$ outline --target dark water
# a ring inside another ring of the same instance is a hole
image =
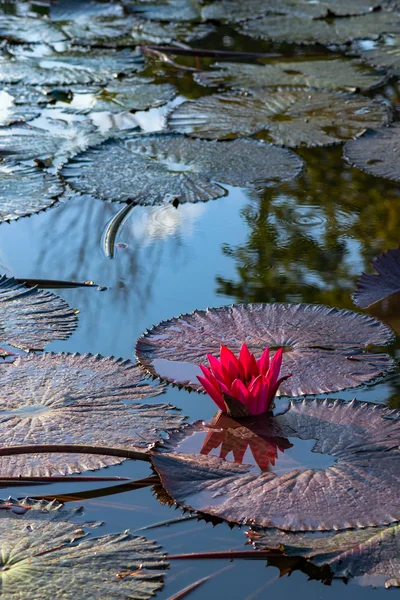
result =
[[[211,202],[173,207],[134,207],[118,234],[114,258],[108,257],[104,247],[104,230],[121,206],[84,196],[75,197],[45,212],[0,227],[0,270],[20,278],[93,280],[108,290],[99,293],[96,288],[57,290],[79,312],[79,328],[67,341],[54,343],[47,350],[97,353],[133,358],[136,338],[147,328],[161,320],[192,310],[238,302],[310,302],[355,309],[350,296],[359,273],[369,268],[369,261],[380,252],[399,245],[400,215],[400,189],[395,185],[352,168],[344,162],[340,146],[299,151],[307,163],[307,170],[297,181],[266,189],[258,195],[239,188],[229,189],[227,196]],[[272,596],[330,600],[340,594],[343,600],[378,599],[389,593],[383,589],[374,590],[356,579],[347,585],[337,580],[329,588],[299,572],[280,578],[276,567],[266,567],[265,561],[172,561],[160,599],[165,599],[206,574],[214,577],[190,595],[194,599],[229,597],[233,600],[254,600]],[[179,517],[181,512],[159,502],[150,488],[118,493],[93,492],[93,498],[84,501],[87,519],[105,520],[103,531],[136,530],[158,522]],[[245,530],[190,520],[145,531],[147,538],[157,540],[168,553],[245,549]],[[365,400],[400,408],[400,383],[396,372],[381,381],[346,392],[331,394],[330,397]],[[168,387],[164,397],[192,420],[211,419],[215,409],[210,399]],[[61,494],[99,488],[102,484],[75,484],[6,489],[2,495]],[[399,296],[379,302],[370,312],[400,332]],[[178,85],[182,96],[195,97],[209,92],[193,83],[190,77],[160,66],[165,78]],[[150,475],[147,464],[128,462],[98,473],[138,479]],[[231,38],[234,48],[263,51],[272,47],[237,36]],[[140,122],[150,130],[158,129],[163,110],[154,110],[139,116]],[[373,94],[397,100],[397,89],[390,85]],[[200,45],[223,48],[222,35],[214,35]],[[311,454],[309,444],[299,445],[299,461]],[[389,350],[399,357],[400,343]],[[180,62],[191,65],[190,58]]]

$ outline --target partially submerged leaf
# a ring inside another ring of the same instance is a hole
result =
[[[27,350],[33,349],[41,350],[53,340],[68,338],[77,326],[77,319],[76,312],[61,298],[52,293],[34,288],[28,288],[14,279],[2,275],[0,279],[0,344],[6,344]]]
[[[321,58],[303,61],[281,61],[264,65],[222,62],[214,64],[212,70],[195,73],[194,78],[197,83],[206,86],[215,86],[222,85],[232,88],[241,88],[250,89],[266,87],[298,87],[317,88],[329,90],[365,90],[382,83],[385,78],[385,74],[378,74],[369,70],[361,62],[347,60],[341,57],[331,59]]]
[[[0,599],[9,600],[32,600],[40,589],[40,600],[51,600],[55,598],[90,600],[107,598],[114,600],[125,598],[145,600],[153,596],[163,585],[163,571],[169,566],[158,545],[141,536],[133,536],[127,531],[93,538],[92,533],[102,523],[80,522],[69,522],[78,512],[63,510],[58,503],[35,502],[28,500],[21,502],[13,501],[15,513],[1,509],[4,505],[0,505],[0,525],[1,539],[0,548],[2,559]],[[18,508],[22,511],[19,515]]]
[[[185,102],[172,111],[168,119],[169,126],[174,130],[196,137],[211,139],[224,139],[249,136],[264,131],[272,142],[289,146],[320,146],[334,144],[360,135],[368,128],[372,128],[388,122],[389,116],[387,107],[361,96],[317,90],[291,89],[273,90],[254,90],[247,94],[233,93],[206,96],[194,101]]]
[[[245,342],[258,359],[267,345],[272,350],[280,347],[284,350],[282,368],[282,376],[292,372],[292,376],[280,385],[280,394],[291,396],[324,393],[357,386],[373,378],[394,365],[386,354],[372,354],[361,350],[373,346],[379,346],[390,342],[393,334],[389,328],[371,317],[346,310],[341,310],[320,305],[274,303],[225,306],[186,314],[160,323],[144,333],[137,343],[136,350],[138,360],[147,371],[167,381],[197,390],[202,389],[195,376],[201,372],[197,365],[207,363],[207,353],[218,356],[221,343],[227,346],[235,353],[239,353],[241,345]]]
[[[0,385],[2,390],[0,410],[0,435],[3,445],[10,446],[36,444],[85,444],[134,449],[148,449],[166,433],[173,431],[183,424],[184,418],[178,414],[170,414],[171,404],[132,403],[136,401],[145,401],[161,393],[164,389],[160,386],[141,385],[143,374],[139,368],[126,360],[89,355],[45,353],[41,356],[31,355],[17,359],[0,370]],[[121,459],[96,455],[53,454],[49,455],[25,455],[0,458],[0,475],[44,475],[73,473],[119,463]]]
[[[384,298],[392,294],[400,291],[400,247],[396,249],[391,249],[375,258],[371,263],[376,272],[375,274],[371,274],[363,273],[357,282],[357,290],[354,295],[354,300],[356,304],[362,308],[366,308]]]
[[[372,39],[377,39],[384,33],[400,33],[400,19],[396,12],[377,11],[373,13],[345,18],[339,18],[327,20],[314,20],[306,17],[288,16],[268,16],[255,20],[246,21],[240,25],[240,32],[254,38],[280,42],[310,44],[335,45],[348,43],[354,40],[363,38]]]
[[[214,181],[223,184],[258,187],[285,180],[293,179],[300,174],[303,165],[301,160],[293,153],[271,145],[253,140],[237,140],[233,142],[224,142],[193,140],[177,134],[154,134],[150,135],[135,135],[116,141],[109,141],[94,149],[90,149],[68,163],[62,170],[62,176],[72,188],[79,192],[88,193],[105,200],[122,201],[132,200],[144,204],[160,204],[177,200],[181,203],[203,201],[225,196],[226,190]],[[103,178],[98,177],[99,170],[108,174]]]
[[[254,534],[254,546],[261,550],[279,548],[284,555],[305,557],[315,565],[319,566],[328,565],[335,577],[347,579],[362,577],[363,584],[369,584],[375,587],[383,585],[387,587],[400,587],[400,526],[396,525],[388,527],[369,528],[342,532],[326,535],[310,533],[305,534],[284,532],[280,530],[269,529],[261,533],[249,532],[250,540]]]
[[[400,181],[400,162],[398,158],[398,154],[400,150],[400,123],[395,123],[391,126],[373,131],[369,131],[358,140],[349,142],[344,146],[344,156],[351,164],[373,175],[387,178],[396,181]]]
[[[0,53],[0,83],[14,83],[21,82],[32,85],[64,85],[102,83],[114,80],[118,74],[130,74],[142,70],[145,61],[138,51],[125,49],[121,50],[75,47],[64,52],[57,52],[49,48],[44,52],[37,53],[34,49],[22,47],[9,46]]]
[[[313,452],[327,454],[335,459],[334,465],[323,469],[294,470],[280,475],[272,471],[261,474],[250,474],[249,467],[229,463],[218,457],[175,453],[153,453],[152,461],[168,494],[181,506],[237,524],[247,523],[263,527],[274,527],[285,530],[297,531],[343,529],[387,524],[400,520],[400,508],[398,498],[400,451],[400,412],[386,408],[382,405],[326,399],[322,400],[307,400],[292,402],[287,412],[274,418],[284,434],[292,439],[315,440]]]
[[[12,165],[8,164],[4,165],[0,164],[0,222],[13,220],[39,212],[53,205],[63,193],[64,187],[57,176],[47,173],[36,167],[20,165]]]

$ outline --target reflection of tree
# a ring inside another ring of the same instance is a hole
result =
[[[237,280],[218,278],[218,293],[234,297],[236,301],[252,302],[263,301],[298,301],[315,302],[352,308],[351,294],[354,288],[354,281],[361,270],[368,270],[370,260],[385,249],[398,246],[398,234],[400,223],[400,191],[396,185],[354,169],[344,163],[341,156],[341,147],[324,150],[324,154],[313,151],[304,151],[307,167],[304,175],[294,182],[282,184],[279,188],[268,189],[243,209],[242,215],[249,232],[246,244],[234,247],[223,247],[223,253],[236,261]]]

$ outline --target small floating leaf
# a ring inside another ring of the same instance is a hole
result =
[[[257,549],[263,550],[276,548],[281,550],[284,555],[296,557],[301,556],[309,560],[315,565],[319,566],[328,565],[335,577],[347,579],[358,577],[363,577],[363,585],[368,583],[374,587],[382,585],[386,587],[400,587],[400,525],[395,525],[390,527],[369,528],[335,533],[330,535],[290,533],[271,529],[261,533],[256,533],[254,544]],[[252,538],[251,530],[248,537]]]
[[[58,503],[38,502],[27,500],[20,502],[12,500],[15,510],[0,511],[0,520],[2,568],[0,598],[7,600],[32,600],[40,589],[40,600],[51,600],[55,598],[100,600],[106,597],[111,600],[126,598],[137,600],[146,600],[154,595],[163,585],[163,571],[169,566],[158,545],[141,536],[133,536],[127,531],[92,538],[92,533],[101,523],[69,522],[71,518],[76,517],[77,511],[63,510]]]
[[[396,249],[391,249],[375,258],[371,263],[377,274],[371,274],[363,273],[357,282],[357,290],[354,295],[354,300],[356,304],[362,308],[366,308],[384,298],[396,292],[400,292],[400,247]]]
[[[271,140],[279,144],[290,146],[320,146],[334,144],[362,134],[368,128],[372,128],[388,122],[389,118],[388,109],[384,106],[361,96],[326,91],[293,89],[275,90],[254,90],[248,94],[230,93],[206,96],[196,101],[185,102],[177,107],[169,116],[168,123],[172,129],[196,137],[212,139],[223,139],[248,136],[265,130]]]
[[[210,71],[195,73],[194,78],[197,83],[206,86],[213,86],[224,85],[231,88],[243,88],[250,89],[266,87],[299,86],[297,87],[320,88],[331,90],[343,90],[356,89],[365,90],[382,83],[385,79],[385,75],[380,75],[366,69],[364,65],[358,61],[349,61],[341,57],[330,59],[316,59],[304,61],[279,62],[263,65],[240,63],[216,63]]]
[[[138,359],[147,371],[170,382],[186,386],[190,389],[201,389],[195,376],[200,373],[199,364],[207,364],[207,354],[219,355],[220,345],[224,344],[237,354],[244,341],[258,359],[267,346],[271,349],[280,347],[284,349],[282,368],[282,376],[292,372],[292,376],[281,384],[279,393],[290,396],[324,393],[357,386],[375,377],[393,365],[388,355],[364,353],[360,349],[387,344],[393,335],[389,328],[371,317],[346,310],[341,310],[320,305],[274,303],[225,306],[186,314],[160,323],[149,330],[138,340],[136,350]]]
[[[175,134],[155,134],[151,135],[134,135],[121,140],[109,141],[94,149],[90,149],[68,163],[62,171],[62,175],[71,187],[79,192],[88,193],[105,200],[122,201],[132,200],[144,204],[161,204],[166,201],[193,202],[214,199],[226,195],[225,189],[216,183],[244,186],[263,186],[267,184],[295,178],[302,171],[302,161],[293,153],[271,145],[253,140],[237,140],[233,142],[194,140]],[[107,172],[107,178],[98,178],[99,170]]]
[[[170,413],[171,406],[167,404],[138,404],[133,401],[150,399],[163,391],[162,386],[139,385],[144,377],[139,367],[126,360],[89,355],[44,353],[43,355],[30,355],[17,359],[0,370],[0,384],[2,391],[2,402],[0,408],[0,434],[3,445],[12,446],[34,444],[85,444],[134,449],[146,449],[160,439],[160,432],[173,431],[182,425],[184,417]],[[27,455],[0,458],[0,475],[47,475],[80,472],[122,462],[119,458],[85,454],[53,455]]]
[[[263,527],[273,527],[295,531],[343,529],[387,524],[400,520],[400,507],[397,500],[398,496],[400,454],[398,448],[400,441],[400,413],[380,405],[327,399],[292,402],[287,412],[273,418],[287,437],[316,441],[312,452],[326,454],[336,459],[333,465],[324,469],[293,470],[280,475],[272,471],[261,474],[250,474],[247,466],[229,463],[216,456],[155,452],[151,458],[166,491],[180,506],[239,524],[248,523]]]
[[[253,38],[292,43],[334,45],[349,43],[354,40],[363,38],[372,39],[377,39],[384,33],[400,33],[400,18],[396,13],[392,12],[379,11],[368,14],[357,16],[327,20],[316,20],[294,16],[268,16],[255,20],[251,20],[240,24],[240,32]]]
[[[0,279],[0,344],[8,344],[28,351],[29,349],[43,350],[44,346],[56,339],[67,339],[77,326],[76,312],[61,298],[49,292],[41,291],[36,288],[29,289],[12,278],[2,275]]]
[[[385,128],[381,128],[375,131],[370,131],[363,135],[359,140],[350,142],[345,145],[344,151],[344,155],[351,164],[373,175],[387,178],[396,181],[400,181],[400,163],[398,158],[398,154],[400,150],[400,124],[395,122],[392,126]]]
[[[2,166],[0,162],[0,222],[13,220],[39,212],[53,205],[63,192],[64,188],[59,179],[54,174],[46,173],[36,167],[6,164]]]

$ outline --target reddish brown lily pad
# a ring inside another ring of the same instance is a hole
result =
[[[0,409],[0,435],[3,446],[46,444],[81,444],[147,450],[166,433],[173,431],[183,425],[184,417],[170,412],[172,406],[168,404],[143,403],[160,394],[164,389],[160,386],[154,387],[148,384],[141,384],[143,377],[141,370],[129,361],[112,357],[104,358],[98,355],[61,354],[45,353],[41,355],[29,355],[4,366],[0,371],[1,400]],[[53,455],[31,455],[4,457],[0,459],[0,472],[1,476],[14,475],[47,475],[80,472],[122,462],[120,458],[89,455]]]
[[[375,274],[371,274],[363,273],[357,283],[357,290],[354,295],[354,300],[356,304],[362,308],[366,308],[384,298],[392,294],[400,291],[400,247],[396,249],[391,249],[377,257],[372,261],[372,265],[376,272]]]
[[[360,139],[349,142],[345,145],[344,152],[344,156],[352,165],[373,175],[400,182],[400,163],[398,157],[398,153],[400,149],[400,124],[395,122],[392,126],[367,132]]]
[[[348,403],[338,400],[314,400],[292,401],[287,412],[274,418],[282,433],[291,439],[316,440],[312,452],[328,455],[336,460],[333,465],[322,469],[293,470],[280,475],[272,471],[260,474],[250,473],[250,467],[229,463],[219,457],[189,454],[153,453],[152,461],[168,494],[182,507],[239,524],[247,523],[263,527],[274,527],[285,530],[300,531],[343,529],[389,524],[400,520],[400,506],[398,500],[398,488],[400,481],[400,412],[378,405],[353,401]]]
[[[221,343],[227,346],[238,355],[242,343],[246,343],[258,359],[267,345],[271,349],[284,347],[282,376],[292,372],[292,377],[282,383],[279,393],[290,396],[323,393],[358,386],[394,366],[387,354],[374,354],[363,351],[370,346],[379,346],[389,343],[393,334],[389,328],[373,318],[353,312],[319,305],[274,303],[225,306],[186,314],[160,323],[144,333],[138,341],[136,349],[138,360],[148,372],[165,380],[192,389],[201,390],[195,375],[201,374],[198,365],[207,363],[207,352],[218,357]]]
[[[8,344],[26,350],[43,350],[45,346],[54,340],[67,338],[75,329],[77,325],[76,311],[70,308],[64,300],[52,293],[34,288],[28,288],[14,279],[2,275],[0,279],[0,344]]]

